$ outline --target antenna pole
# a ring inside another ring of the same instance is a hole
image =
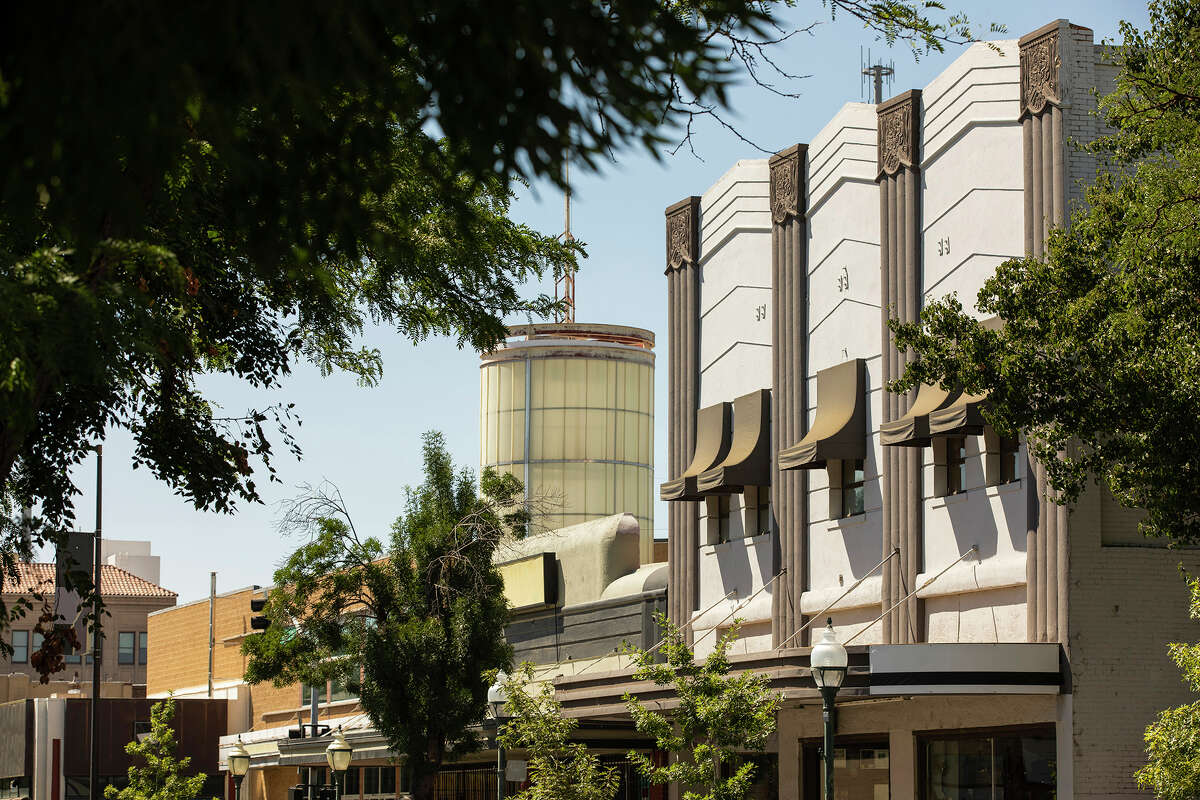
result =
[[[573,270],[569,268],[555,282],[555,298],[557,302],[560,298],[565,302],[562,310],[558,312],[558,322],[574,323],[575,319],[575,278]],[[571,231],[571,193],[569,173],[569,160],[564,157],[563,168],[564,198],[564,231],[562,235],[563,240],[568,243],[575,240]]]

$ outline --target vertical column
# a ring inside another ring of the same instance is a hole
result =
[[[1023,37],[1019,40],[1021,84],[1020,110],[1024,168],[1025,243],[1028,256],[1044,258],[1050,229],[1066,224],[1065,138],[1063,129],[1064,77],[1062,49],[1069,44],[1069,24],[1060,19]],[[1067,574],[1069,566],[1069,530],[1067,509],[1051,502],[1045,468],[1030,458],[1026,490],[1034,495],[1029,500],[1029,530],[1027,534],[1027,558],[1033,562],[1027,567],[1027,634],[1030,641],[1067,643]]]
[[[698,343],[699,197],[693,196],[666,208],[666,246],[670,339],[668,440],[670,461],[669,475],[673,480],[685,469],[694,449],[699,372],[698,363]],[[696,607],[698,526],[697,509],[694,502],[676,502],[671,504],[668,519],[668,556],[669,560],[668,615],[676,625],[683,625]]]
[[[882,301],[881,336],[883,381],[898,378],[915,354],[897,350],[887,324],[890,317],[908,323],[918,317],[922,297],[920,136],[921,92],[913,89],[877,106],[878,136],[877,143],[881,230],[880,252]],[[883,519],[882,556],[887,556],[895,547],[900,549],[899,557],[890,561],[883,577],[882,608],[888,609],[914,590],[922,559],[920,453],[906,448],[884,448],[881,467],[883,480]],[[924,616],[922,601],[912,596],[884,620],[883,633],[885,641],[899,643],[922,641]],[[916,392],[897,395],[885,391],[882,405],[884,422],[906,414]]]
[[[805,589],[807,542],[807,474],[780,470],[774,454],[801,439],[807,427],[807,353],[807,249],[805,231],[806,194],[806,145],[797,144],[774,155],[770,160],[770,203],[772,215],[772,350],[773,366],[772,407],[772,493],[774,550],[778,557],[773,572],[784,572],[772,594],[772,632],[775,646],[790,638],[803,623],[799,608],[800,595]],[[789,646],[802,646],[805,642],[799,638],[790,642]]]

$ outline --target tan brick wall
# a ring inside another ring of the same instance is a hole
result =
[[[146,689],[150,696],[163,693],[206,686],[208,678],[208,644],[209,602],[203,600],[151,616],[149,620],[151,654]],[[246,659],[241,652],[241,643],[246,635],[250,635],[251,598],[262,594],[247,589],[217,596],[214,609],[214,685],[242,680],[246,667]],[[281,688],[265,683],[248,687],[240,691],[249,691],[251,727],[257,729],[294,723],[300,706],[300,686],[293,684]]]
[[[1076,798],[1149,797],[1137,789],[1133,774],[1145,761],[1143,738],[1144,727],[1165,707],[1193,701],[1166,649],[1168,642],[1200,640],[1200,627],[1187,616],[1188,595],[1178,566],[1200,573],[1200,550],[1169,550],[1153,546],[1102,546],[1101,536],[1107,504],[1100,502],[1098,489],[1091,491],[1071,517],[1069,644],[1074,695],[1073,704],[1074,789]]]

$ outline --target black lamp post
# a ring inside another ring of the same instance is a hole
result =
[[[506,674],[502,672],[497,675],[496,682],[488,689],[488,704],[496,725],[497,771],[497,800],[504,800],[506,793],[506,752],[499,739],[502,716],[506,699],[506,694],[504,688],[504,682],[507,678]]]
[[[235,800],[240,800],[240,791],[243,780],[248,771],[251,759],[250,755],[244,747],[239,736],[234,746],[227,756],[227,768],[235,783]]]
[[[352,759],[352,747],[346,742],[340,726],[335,733],[332,741],[326,750],[326,759],[333,775],[335,800],[340,796],[340,782],[343,775],[349,767]]]
[[[824,731],[823,754],[825,773],[825,800],[834,800],[834,775],[833,750],[836,719],[835,698],[845,677],[848,663],[848,655],[844,646],[837,641],[830,617],[819,642],[813,646],[810,656],[810,665],[812,676],[822,695]]]

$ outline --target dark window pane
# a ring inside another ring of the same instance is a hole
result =
[[[132,632],[120,632],[118,636],[118,664],[123,665],[130,665],[135,663],[135,634]]]
[[[138,647],[138,663],[143,665],[147,664],[148,642],[148,636],[147,632],[139,632],[138,637],[139,644]]]
[[[344,785],[344,795],[358,795],[360,782],[359,777],[359,768],[352,767],[346,771]]]
[[[396,795],[396,779],[395,768],[391,766],[380,767],[380,793],[386,795]]]
[[[955,494],[966,490],[966,442],[964,438],[959,437],[946,440],[947,456],[947,494]]]
[[[771,520],[771,508],[769,499],[763,499],[757,507],[757,521],[755,534],[764,534],[770,532]],[[766,495],[766,489],[764,486],[760,491],[763,495]]]
[[[27,663],[29,659],[29,631],[21,631],[13,630],[11,640],[13,651],[11,659],[12,663]]]
[[[718,543],[724,543],[730,541],[730,501],[728,495],[724,495],[718,498]]]
[[[842,462],[842,517],[848,517],[864,513],[864,466],[862,460],[851,461],[847,460]]]
[[[330,700],[336,702],[336,701],[354,699],[358,696],[348,689],[344,680],[336,679],[331,682],[331,691]]]
[[[363,769],[363,795],[375,795],[379,793],[379,767],[367,767]]]
[[[1020,475],[1019,458],[1019,441],[1017,437],[1002,437],[1000,443],[1001,482],[1006,483],[1018,480]]]

